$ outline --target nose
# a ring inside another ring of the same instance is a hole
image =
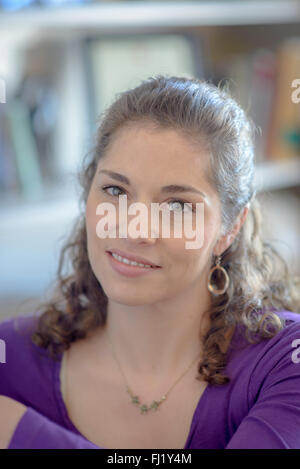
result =
[[[119,217],[119,233],[123,233],[122,237],[126,237],[130,243],[137,244],[143,243],[144,244],[154,244],[160,235],[159,228],[159,219],[157,220],[155,216],[152,216],[151,203],[147,204],[139,202],[132,206],[128,206],[127,227],[124,218],[125,213]]]

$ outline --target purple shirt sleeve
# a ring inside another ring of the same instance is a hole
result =
[[[299,324],[295,323],[288,332],[281,336],[276,345],[257,357],[258,361],[250,380],[249,393],[255,401],[249,412],[243,419],[239,426],[227,445],[225,449],[300,449],[300,443],[300,331]],[[276,343],[276,337],[272,340]]]
[[[7,449],[100,449],[99,447],[82,437],[62,427],[41,414],[29,406],[18,423]]]

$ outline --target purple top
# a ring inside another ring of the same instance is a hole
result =
[[[277,449],[300,449],[300,314],[282,311],[276,313],[285,319],[285,328],[272,338],[264,340],[256,344],[250,344],[238,333],[242,328],[237,328],[231,342],[228,361],[225,372],[231,379],[229,383],[219,386],[208,385],[201,396],[194,412],[187,440],[183,449],[252,449],[256,448]],[[69,417],[61,394],[59,375],[62,353],[57,361],[50,358],[45,350],[29,342],[30,326],[34,325],[34,316],[27,315],[0,322],[0,339],[5,340],[6,352],[6,363],[0,363],[0,395],[5,395],[22,403],[28,407],[19,422],[9,443],[9,449],[18,448],[49,449],[66,448],[104,449],[87,440],[76,428]]]

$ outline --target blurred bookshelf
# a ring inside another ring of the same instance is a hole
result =
[[[295,272],[300,273],[300,221],[299,217],[300,183],[300,105],[291,100],[293,78],[300,78],[300,1],[244,1],[195,2],[171,1],[119,1],[85,2],[81,5],[43,7],[33,6],[14,11],[0,10],[0,80],[5,84],[6,100],[0,103],[0,235],[1,242],[0,291],[0,317],[8,303],[13,310],[14,298],[39,297],[54,277],[60,244],[79,211],[76,175],[84,156],[92,146],[96,130],[96,119],[118,92],[136,85],[142,79],[158,73],[194,76],[215,82],[227,81],[234,97],[240,102],[259,129],[256,135],[256,187],[270,218],[265,233],[270,237],[277,231],[291,244],[291,251],[286,253],[287,259],[293,259]],[[294,235],[288,234],[289,225]],[[285,229],[280,224],[285,219]]]

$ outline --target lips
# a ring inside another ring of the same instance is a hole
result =
[[[159,268],[162,267],[158,265],[145,258],[128,253],[121,251],[117,249],[113,249],[108,251],[107,252],[116,254],[122,257],[124,257],[131,261],[133,261],[144,264],[150,265],[153,267]]]

